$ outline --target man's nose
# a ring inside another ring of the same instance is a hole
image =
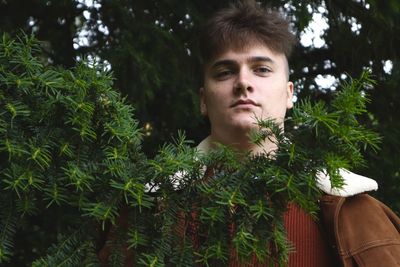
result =
[[[250,73],[248,70],[242,69],[238,72],[234,85],[234,93],[237,94],[242,94],[246,95],[248,92],[252,92],[254,89],[251,83],[250,74]]]

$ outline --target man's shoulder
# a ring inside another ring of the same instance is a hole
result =
[[[360,213],[360,215],[366,216],[369,214],[371,215],[375,213],[376,216],[376,210],[381,210],[386,213],[387,212],[392,212],[390,208],[385,205],[384,203],[372,196],[366,192],[358,194],[344,197],[335,195],[324,194],[321,198],[320,202],[324,205],[330,205],[334,210],[335,215],[337,216],[341,213],[347,215],[347,213]]]
[[[346,221],[346,218],[357,221],[361,218],[379,216],[387,214],[391,217],[396,217],[394,213],[384,204],[367,193],[378,189],[378,185],[376,181],[370,178],[356,174],[344,169],[340,169],[340,175],[342,176],[344,184],[342,188],[332,188],[328,174],[319,174],[317,178],[317,183],[319,187],[325,194],[321,197],[320,202],[321,211],[325,218],[333,223],[337,223],[337,220]]]
[[[400,260],[400,219],[393,211],[380,201],[366,193],[363,193],[352,196],[346,197],[327,195],[323,196],[320,203],[321,209],[321,218],[331,246],[336,248],[339,258],[349,266],[353,266],[349,262],[365,262],[365,265],[356,265],[358,266],[399,266],[395,264]],[[383,261],[381,265],[379,260]]]

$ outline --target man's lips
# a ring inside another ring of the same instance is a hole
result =
[[[236,101],[230,106],[232,108],[237,106],[244,105],[249,105],[258,106],[253,100],[249,99],[244,99],[246,100],[241,99]]]

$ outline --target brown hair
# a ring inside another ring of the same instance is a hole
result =
[[[289,31],[289,22],[281,16],[278,12],[271,9],[264,9],[254,0],[242,0],[232,4],[227,8],[222,9],[216,13],[206,22],[200,35],[200,54],[204,65],[205,64],[223,52],[228,48],[232,48],[236,50],[241,50],[247,46],[252,42],[259,42],[264,44],[274,52],[283,53],[288,59],[296,42],[295,36]]]

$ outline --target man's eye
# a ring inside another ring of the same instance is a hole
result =
[[[254,71],[255,73],[265,75],[271,72],[271,71],[268,67],[260,66],[262,67],[258,67],[254,69]]]
[[[214,77],[218,79],[223,79],[230,76],[232,73],[233,75],[233,71],[229,70],[222,70],[224,71],[220,71],[215,74]]]

